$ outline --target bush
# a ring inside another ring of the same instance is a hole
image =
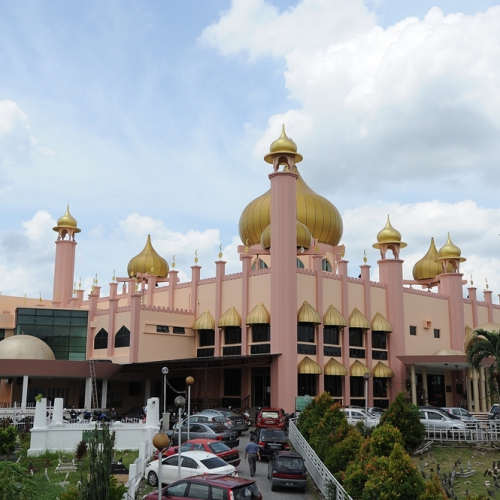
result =
[[[4,429],[0,429],[0,454],[5,454],[10,455],[15,449],[17,438],[17,431],[15,427],[10,425]]]
[[[403,437],[399,429],[396,428],[389,424],[385,424],[377,427],[371,435],[370,444],[371,453],[376,456],[390,456],[396,443],[403,446]]]
[[[323,415],[310,432],[309,443],[316,452],[320,459],[324,460],[326,454],[332,446],[342,440],[347,434],[348,429],[347,422],[344,414],[341,410],[340,404],[333,404],[327,408]]]
[[[397,396],[394,401],[384,413],[381,418],[380,425],[389,424],[399,429],[403,437],[404,447],[407,451],[411,451],[415,449],[423,443],[425,435],[425,426],[420,422],[419,411],[417,406],[411,403],[406,402],[404,392],[400,392]]]
[[[37,493],[32,476],[26,475],[23,470],[18,464],[12,463],[9,461],[0,462],[0,500],[33,500],[38,499]]]
[[[325,455],[324,463],[331,473],[335,475],[342,471],[345,471],[351,461],[355,460],[365,439],[360,433],[358,429],[348,425],[346,421],[345,425],[346,433],[344,437],[341,430],[339,433],[339,439],[337,443],[330,447],[328,451]]]
[[[323,392],[322,394],[313,399],[305,409],[300,414],[297,422],[297,426],[302,435],[309,441],[310,435],[323,417],[325,413],[333,404],[333,399],[328,392]]]

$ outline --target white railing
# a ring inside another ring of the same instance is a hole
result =
[[[335,500],[352,500],[342,486],[325,466],[313,450],[299,431],[291,419],[289,422],[289,440],[297,452],[304,458],[306,467],[310,475],[322,493],[326,498],[335,498]]]
[[[426,439],[433,441],[462,442],[466,443],[489,442],[495,442],[500,440],[500,420],[478,420],[476,421],[466,421],[466,429],[450,428],[439,428],[438,424],[434,425],[428,424],[426,428]]]
[[[139,444],[139,456],[134,463],[129,466],[129,480],[126,485],[128,489],[126,499],[135,499],[135,495],[138,487],[144,475],[146,466],[152,454],[152,445],[151,441],[146,441]]]

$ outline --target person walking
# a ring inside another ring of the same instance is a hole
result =
[[[256,437],[252,436],[250,441],[245,448],[245,460],[248,455],[248,460],[250,471],[251,478],[255,476],[256,470],[256,463],[258,458],[259,462],[261,459],[259,446],[255,442],[255,438]]]

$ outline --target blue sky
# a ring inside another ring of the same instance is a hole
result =
[[[378,252],[371,247],[388,214],[408,245],[402,254],[408,279],[413,265],[427,250],[431,236],[442,247],[448,231],[467,259],[461,270],[481,291],[486,285],[500,293],[498,174],[500,155],[500,8],[495,1],[322,0],[193,0],[154,2],[0,1],[0,266],[3,294],[51,296],[55,234],[51,229],[68,204],[82,231],[78,236],[76,275],[88,290],[96,273],[104,288],[114,274],[124,277],[129,259],[141,251],[150,232],[156,250],[171,263],[173,254],[183,279],[187,279],[197,249],[204,278],[212,274],[220,244],[231,273],[239,270],[237,224],[245,205],[268,189],[269,166],[261,160],[284,123],[305,158],[299,169],[308,184],[335,204],[343,216],[346,256],[354,276],[366,250],[376,280]]]

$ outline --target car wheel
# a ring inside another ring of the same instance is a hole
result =
[[[148,474],[148,483],[152,486],[157,486],[158,484],[158,479],[157,475],[154,471],[150,471]]]
[[[299,492],[303,494],[305,494],[306,490],[306,488],[299,488]]]
[[[274,491],[272,492],[276,491],[277,487],[272,484],[271,485],[271,491]]]

